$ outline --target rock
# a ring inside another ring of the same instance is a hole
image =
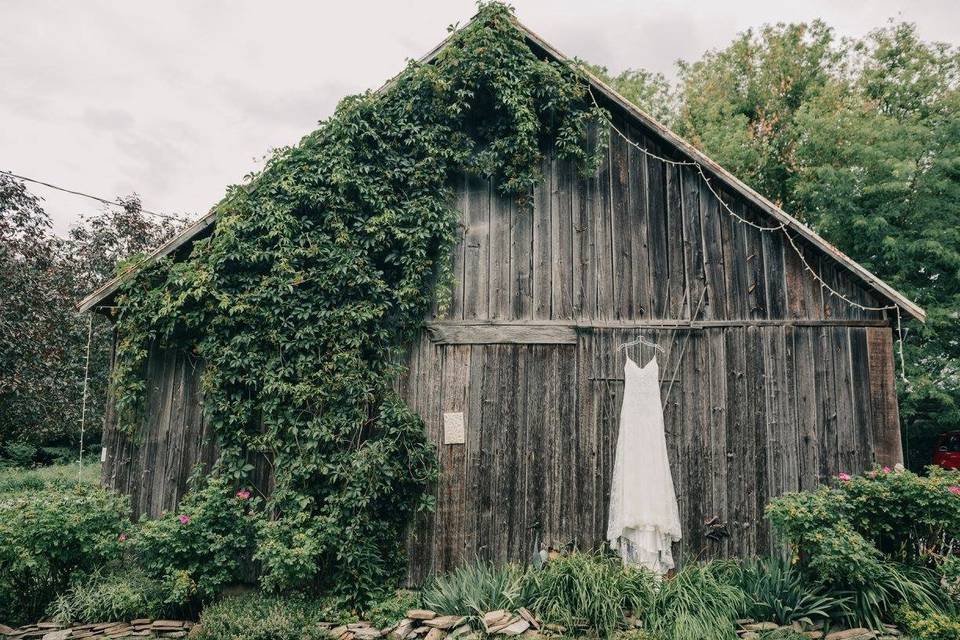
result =
[[[0,625],[0,635],[10,635],[16,632],[14,629],[8,626],[1,624]]]
[[[876,638],[876,634],[868,629],[864,628],[854,628],[832,632],[826,635],[826,640],[873,640]]]
[[[499,631],[500,634],[508,636],[517,636],[527,631],[531,627],[530,622],[522,618],[513,619],[510,624]]]
[[[517,610],[517,612],[523,619],[528,621],[533,629],[539,630],[540,626],[539,622],[535,617],[527,608],[522,607]]]
[[[132,626],[145,625],[151,624],[153,620],[149,618],[138,618],[140,619],[131,620],[130,623]]]
[[[345,625],[341,625],[333,628],[328,631],[328,634],[331,639],[335,640],[340,637],[348,631],[348,629]]]
[[[427,634],[425,640],[442,640],[447,636],[447,632],[442,629],[438,627],[433,627]]]
[[[745,631],[740,634],[741,640],[756,640],[760,638],[760,634],[754,631]]]
[[[824,635],[823,631],[819,630],[813,630],[809,631],[802,632],[804,636],[813,640],[821,640]]]
[[[425,625],[439,629],[448,630],[466,623],[466,617],[460,616],[441,616],[424,621]]]
[[[512,615],[509,611],[501,609],[489,612],[483,615],[482,622],[485,630],[489,633],[491,627],[502,625],[512,617]]]
[[[451,631],[448,637],[448,640],[452,640],[459,637],[464,635],[470,633],[472,629],[469,624],[464,624],[457,627]]]
[[[772,622],[758,622],[754,623],[749,623],[741,626],[745,631],[761,632],[772,631],[777,629],[781,626]]]
[[[431,627],[424,625],[420,625],[413,630],[413,635],[422,635],[428,633]]]
[[[413,629],[414,621],[410,619],[406,618],[398,623],[394,630],[390,632],[389,637],[392,640],[403,640],[410,635]]]
[[[896,626],[890,625],[884,625],[884,635],[895,636],[900,637],[902,633]]]
[[[352,630],[355,640],[376,640],[381,637],[382,633],[379,629],[368,626],[359,627]]]
[[[65,630],[59,630],[53,631],[46,633],[42,636],[42,640],[66,640],[71,634],[70,628]]]
[[[736,625],[741,626],[748,624],[754,623],[755,621],[754,619],[750,618],[744,618],[740,619],[737,619],[735,622]]]
[[[429,620],[434,618],[438,615],[434,612],[429,610],[417,609],[413,609],[406,612],[406,618],[414,620]]]
[[[557,624],[544,624],[543,629],[560,635],[564,635],[567,630],[565,626]]]
[[[502,632],[502,630],[514,623],[523,619],[517,616],[516,616],[511,616],[496,624],[492,625],[487,628],[487,633],[491,635]]]

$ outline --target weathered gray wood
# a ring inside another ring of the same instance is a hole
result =
[[[473,177],[467,183],[466,227],[464,238],[463,312],[464,319],[489,318],[489,251],[490,185],[489,181]]]
[[[464,325],[435,323],[426,326],[432,342],[443,344],[576,344],[576,330],[574,325],[504,324],[486,325],[482,324]]]
[[[511,266],[511,229],[514,206],[513,199],[501,196],[492,187],[490,199],[489,226],[489,318],[494,319],[508,319],[512,317],[512,300],[513,282]]]
[[[540,319],[551,319],[553,259],[552,252],[551,207],[552,203],[550,171],[551,165],[549,158],[542,162],[542,171],[547,178],[543,180],[534,188],[532,217],[533,221],[533,299],[532,303],[533,317]]]
[[[873,419],[873,434],[876,464],[892,466],[903,461],[903,457],[896,390],[892,333],[890,329],[866,328],[869,369],[870,391]]]

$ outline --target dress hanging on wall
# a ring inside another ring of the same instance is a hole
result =
[[[624,388],[612,481],[607,538],[612,548],[619,552],[625,563],[644,566],[659,575],[675,567],[670,546],[681,538],[679,512],[668,459],[656,357],[642,368],[627,357],[624,374]]]

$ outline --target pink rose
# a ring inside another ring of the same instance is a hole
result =
[[[190,517],[186,515],[179,515],[178,518],[179,522],[183,525],[187,525],[190,521]]]
[[[236,497],[241,500],[246,500],[250,498],[251,494],[251,492],[247,490],[240,490],[236,492]]]
[[[948,488],[948,491],[955,495],[960,495],[960,486],[955,485]]]
[[[851,480],[851,476],[846,473],[842,472],[837,475],[839,480],[843,482],[847,482]]]
[[[118,538],[121,543],[126,541],[128,539],[128,535],[125,533],[121,533]]]
[[[892,471],[892,469],[888,466],[884,466],[883,469],[884,473],[891,473]]]

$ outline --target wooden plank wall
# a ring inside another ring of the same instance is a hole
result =
[[[439,448],[443,471],[437,490],[438,512],[423,516],[410,531],[411,584],[476,557],[497,562],[526,560],[541,548],[594,547],[604,541],[612,468],[618,431],[625,356],[616,346],[637,337],[638,330],[600,329],[582,331],[576,344],[435,344],[424,338],[412,352],[409,373],[400,389],[424,418]],[[772,496],[814,486],[842,471],[856,473],[883,461],[872,430],[863,430],[870,416],[893,389],[891,376],[860,364],[856,346],[882,334],[888,337],[877,353],[890,349],[889,332],[877,333],[874,328],[840,327],[826,331],[817,327],[769,326],[688,330],[646,330],[642,333],[667,351],[658,355],[668,448],[684,531],[678,557],[744,556],[774,551],[776,546],[762,510]],[[467,443],[442,445],[442,414],[451,411],[465,412]],[[707,541],[703,522],[715,515],[728,524],[732,537],[720,543]],[[630,347],[630,357],[643,364],[655,355],[650,347]],[[822,384],[815,384],[817,361],[836,363],[837,368],[824,367]]]

